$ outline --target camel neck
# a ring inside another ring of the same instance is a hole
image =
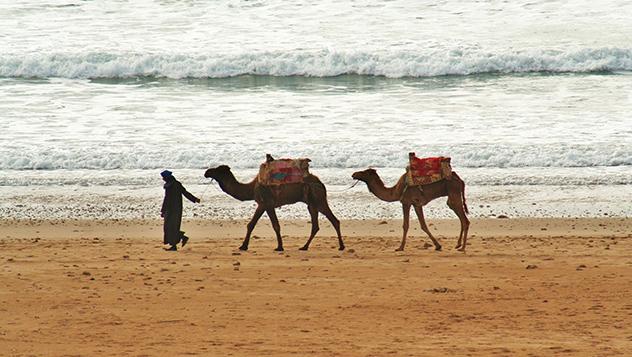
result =
[[[405,183],[405,176],[402,176],[394,186],[390,187],[386,187],[384,183],[378,175],[376,177],[368,181],[367,184],[369,191],[373,193],[375,196],[384,201],[391,202],[400,201],[404,189]]]
[[[227,177],[217,180],[222,190],[231,196],[241,201],[245,201],[254,200],[254,190],[255,180],[245,184],[238,181],[231,172]]]

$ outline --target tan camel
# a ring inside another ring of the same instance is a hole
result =
[[[418,217],[422,230],[429,236],[437,250],[441,250],[441,246],[431,233],[426,224],[423,212],[423,206],[435,199],[444,196],[448,197],[447,204],[457,215],[461,224],[461,229],[456,249],[465,252],[468,228],[470,223],[466,215],[468,211],[464,195],[465,184],[456,173],[452,172],[451,179],[444,179],[430,184],[419,186],[407,186],[406,175],[402,175],[394,187],[387,188],[373,168],[353,173],[352,178],[365,182],[370,192],[383,201],[392,202],[401,201],[403,210],[403,238],[397,251],[404,251],[409,223],[410,206],[413,206]]]
[[[264,212],[268,214],[277,237],[278,246],[275,251],[283,251],[283,245],[280,230],[280,225],[275,212],[275,208],[299,202],[306,203],[310,214],[312,227],[310,237],[300,250],[307,250],[314,237],[319,230],[318,217],[319,212],[325,215],[332,224],[337,234],[340,251],[345,249],[340,230],[340,222],[331,211],[328,205],[325,186],[317,177],[311,174],[305,177],[303,183],[294,183],[275,186],[265,186],[258,183],[256,178],[248,183],[239,183],[228,166],[222,165],[207,170],[203,176],[214,179],[219,183],[222,190],[231,196],[241,201],[256,200],[257,206],[254,214],[247,226],[247,231],[245,239],[239,249],[244,251],[248,249],[251,234],[256,224]]]

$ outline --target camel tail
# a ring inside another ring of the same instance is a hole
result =
[[[456,172],[453,171],[452,174],[453,178],[456,178],[459,182],[461,185],[461,194],[462,198],[463,206],[465,213],[469,214],[469,211],[466,203],[465,190],[465,183]]]

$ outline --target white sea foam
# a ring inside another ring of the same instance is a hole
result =
[[[244,75],[296,76],[328,77],[349,74],[394,77],[428,77],[448,75],[466,75],[486,73],[500,73],[563,72],[580,73],[600,71],[632,71],[632,48],[592,48],[549,50],[539,49],[518,51],[492,52],[476,49],[453,48],[410,51],[382,51],[374,52],[346,50],[295,51],[255,52],[222,55],[218,54],[183,55],[130,53],[126,54],[110,53],[59,53],[16,55],[6,54],[0,55],[0,77],[21,78],[114,78],[159,77],[178,79],[183,78],[220,78]]]
[[[286,153],[292,153],[291,157],[309,157],[312,161],[312,166],[319,168],[332,168],[401,167],[405,166],[407,152],[424,150],[425,156],[450,156],[454,167],[483,168],[560,167],[577,167],[632,166],[632,146],[623,144],[596,147],[592,145],[474,145],[461,146],[452,145],[412,148],[388,146],[381,147],[378,154],[370,154],[371,150],[376,145],[359,143],[352,146],[326,144],[301,148],[296,142],[278,145],[278,152],[271,152],[277,156]],[[253,145],[232,145],[228,147],[219,148],[210,143],[208,148],[187,147],[171,148],[177,155],[166,155],[152,147],[103,151],[97,147],[55,148],[51,147],[8,149],[0,149],[0,170],[65,170],[88,169],[100,170],[125,169],[158,169],[166,167],[178,169],[204,168],[214,165],[227,164],[235,168],[256,168],[262,161],[263,155],[267,152],[266,148]]]

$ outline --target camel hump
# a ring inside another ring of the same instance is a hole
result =
[[[258,177],[259,184],[266,185],[278,185],[294,183],[303,183],[305,178],[309,175],[309,162],[311,162],[310,158],[288,159],[282,159],[274,160],[271,155],[267,154],[266,157],[266,162],[261,164]]]
[[[445,179],[451,179],[452,174],[451,163],[450,165],[451,157],[436,157],[418,158],[413,151],[409,155],[409,165],[406,169],[407,183],[410,186],[414,186],[430,184]]]

